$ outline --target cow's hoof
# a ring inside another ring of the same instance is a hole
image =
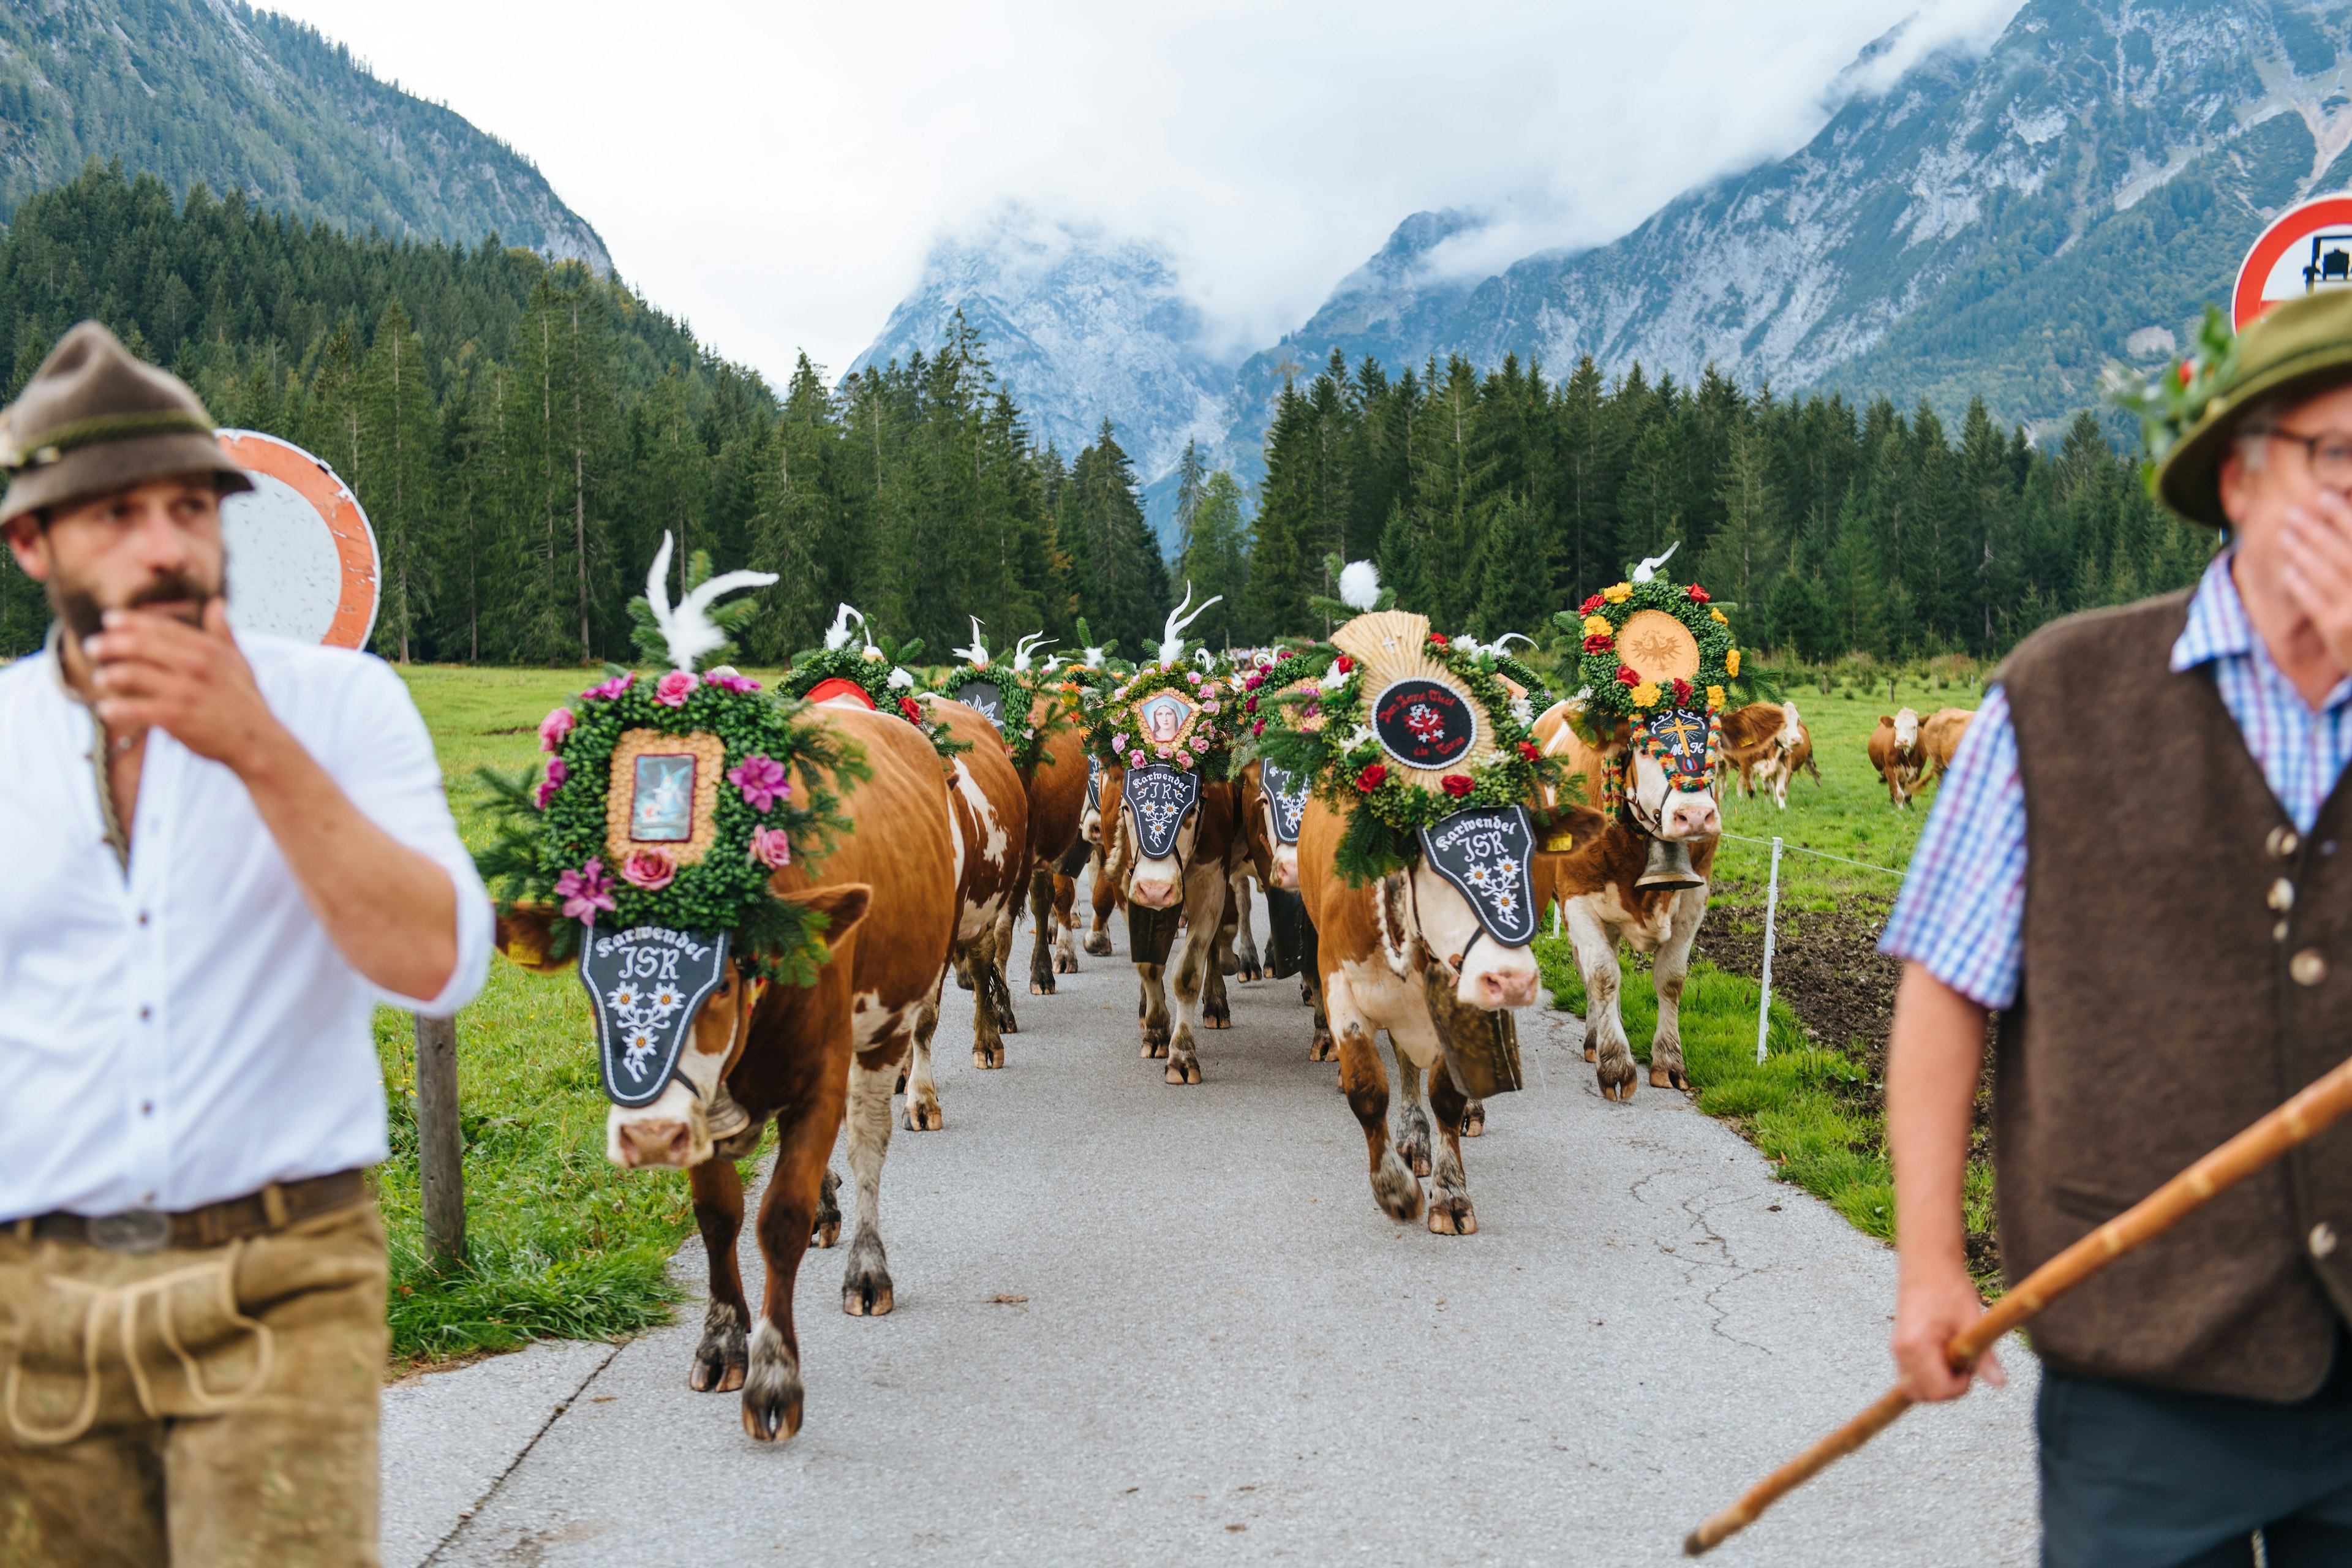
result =
[[[1165,1025],[1156,1029],[1148,1024],[1143,1026],[1140,1056],[1147,1059],[1163,1058],[1168,1055],[1171,1035]]]
[[[751,1337],[749,1374],[743,1385],[742,1421],[747,1435],[758,1441],[788,1440],[795,1435],[802,1422],[803,1390],[799,1370],[778,1332],[763,1319]]]
[[[1473,1138],[1482,1136],[1485,1129],[1486,1118],[1482,1100],[1471,1100],[1465,1113],[1460,1131],[1460,1136]]]
[[[1423,1205],[1423,1191],[1419,1182],[1393,1151],[1384,1152],[1380,1164],[1371,1174],[1371,1186],[1378,1206],[1392,1219],[1408,1224],[1421,1215]]]
[[[838,1178],[828,1167],[821,1182],[820,1201],[813,1219],[812,1244],[820,1248],[829,1248],[837,1244],[843,1217],[837,1204]]]
[[[1399,1157],[1407,1163],[1416,1177],[1427,1177],[1431,1172],[1431,1138],[1426,1121],[1417,1115],[1405,1120],[1395,1139],[1395,1151]]]
[[[1055,988],[1050,979],[1042,984],[1036,979],[1033,977],[1030,987],[1030,994],[1037,996],[1055,994]]]
[[[1662,1068],[1654,1065],[1650,1073],[1650,1082],[1653,1087],[1688,1090],[1691,1086],[1686,1075],[1681,1069]]]
[[[905,1105],[903,1125],[909,1131],[940,1131],[944,1125],[943,1112],[935,1096],[909,1096]]]
[[[829,1249],[837,1245],[841,1228],[841,1218],[837,1212],[829,1217],[819,1215],[812,1229],[811,1245],[818,1249]]]
[[[1196,1056],[1171,1059],[1163,1075],[1164,1081],[1171,1085],[1199,1085],[1202,1080],[1201,1068]]]
[[[877,1233],[862,1226],[845,1266],[842,1290],[843,1309],[848,1315],[875,1317],[889,1313],[894,1304],[892,1281],[887,1269],[886,1254]]]
[[[1315,993],[1310,982],[1303,973],[1299,982],[1301,1005],[1315,1006]]]
[[[1229,1003],[1221,998],[1216,1000],[1203,1003],[1202,1010],[1202,1022],[1204,1026],[1216,1029],[1228,1029],[1232,1026]]]
[[[1008,1034],[1021,1032],[1010,1002],[1010,990],[1008,985],[1003,988],[1003,998],[993,1008],[996,1023],[1000,1033]]]
[[[1470,1197],[1464,1194],[1454,1193],[1441,1196],[1433,1196],[1428,1208],[1428,1228],[1434,1234],[1465,1236],[1476,1233],[1477,1226]]]
[[[1335,1037],[1326,1029],[1318,1031],[1310,1047],[1310,1062],[1335,1061],[1339,1056]]]
[[[1113,951],[1111,941],[1105,932],[1090,932],[1082,944],[1086,952],[1098,956],[1110,956]]]
[[[1597,1048],[1588,1044],[1583,1052],[1584,1059],[1589,1063],[1595,1062],[1597,1058]]]
[[[1638,1075],[1629,1058],[1622,1068],[1613,1068],[1608,1064],[1601,1065],[1597,1075],[1602,1098],[1629,1101],[1634,1095],[1638,1083]]]
[[[747,1338],[740,1311],[733,1305],[713,1301],[706,1312],[706,1332],[696,1352],[688,1380],[689,1388],[696,1392],[733,1392],[744,1385],[747,1365]]]
[[[1004,1048],[1001,1041],[991,1047],[975,1042],[972,1054],[974,1068],[988,1070],[1003,1068],[1005,1058]]]
[[[1055,972],[1059,973],[1074,973],[1079,971],[1074,953],[1057,953],[1055,962]]]

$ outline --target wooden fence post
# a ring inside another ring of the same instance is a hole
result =
[[[466,1255],[466,1218],[462,1170],[463,1138],[460,1118],[454,1019],[434,1019],[420,1016],[415,1018],[416,1110],[423,1213],[425,1231],[436,1262],[448,1266],[464,1262]]]

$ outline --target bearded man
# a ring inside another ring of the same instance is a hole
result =
[[[2343,784],[2352,727],[2352,292],[2332,291],[2280,305],[2248,328],[2231,360],[2184,384],[2210,394],[2160,458],[2157,491],[2169,509],[2225,542],[2194,590],[2069,618],[2034,634],[2004,663],[1955,757],[1881,947],[1905,960],[1887,1068],[1888,1131],[1896,1180],[1900,1279],[1893,1348],[1906,1390],[1920,1400],[1951,1399],[1969,1385],[1942,1348],[1982,1310],[1963,1254],[1962,1187],[1988,1013],[2000,1013],[1994,1078],[1994,1154],[2003,1271],[2013,1283],[2352,1053],[2352,792]],[[2352,1136],[2338,1131],[2223,1194],[2165,1237],[2119,1260],[2035,1319],[2044,1563],[2059,1568],[2194,1568],[2352,1563]]]
[[[491,938],[489,906],[452,823],[429,738],[398,677],[373,657],[230,629],[220,498],[252,485],[226,458],[198,398],[89,321],[67,334],[0,420],[1,524],[18,565],[45,585],[56,619],[44,651],[0,671],[0,1559],[42,1564],[376,1563],[378,1394],[386,1352],[383,1235],[362,1171],[387,1155],[384,1096],[370,1026],[377,1002],[446,1017],[482,985]]]

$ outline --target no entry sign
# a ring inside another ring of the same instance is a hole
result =
[[[2232,324],[2240,331],[2270,306],[2323,289],[2352,286],[2352,194],[2314,198],[2289,210],[2263,231],[2241,266],[2232,297]]]
[[[379,605],[379,559],[373,530],[352,491],[326,464],[297,446],[258,432],[234,429],[218,432],[227,457],[249,473],[256,489],[224,500],[223,522],[228,558],[229,611],[234,624],[243,629],[274,633],[330,646],[362,649],[372,633]]]

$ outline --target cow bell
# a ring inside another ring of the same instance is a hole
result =
[[[1645,867],[1634,884],[1639,889],[1678,890],[1702,886],[1704,879],[1694,869],[1685,841],[1653,838],[1649,839]]]

